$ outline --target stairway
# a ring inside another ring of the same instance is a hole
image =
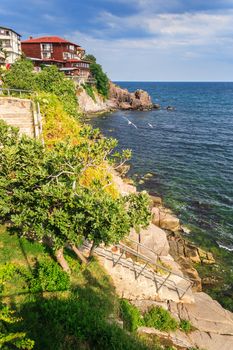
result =
[[[137,253],[133,248],[120,244],[111,248],[103,246],[95,248],[94,252],[98,257],[100,261],[112,278],[114,282],[118,294],[128,299],[151,299],[161,301],[171,300],[180,303],[193,303],[194,299],[191,287],[192,287],[192,282],[180,275],[160,265],[155,263],[146,257]],[[89,252],[91,245],[87,241],[82,248]]]
[[[34,126],[34,120],[33,113],[32,104],[31,100],[27,99],[22,99],[10,97],[0,97],[0,119],[4,120],[8,124],[19,128],[20,134],[25,134],[31,137],[35,137]]]

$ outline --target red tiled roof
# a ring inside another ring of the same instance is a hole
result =
[[[34,38],[22,41],[23,44],[32,43],[65,43],[77,46],[77,47],[81,47],[80,46],[64,39],[60,37],[54,36],[48,36],[44,37]]]
[[[80,59],[68,59],[64,61],[71,63],[82,62],[82,60]]]

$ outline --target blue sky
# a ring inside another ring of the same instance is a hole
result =
[[[76,0],[0,0],[0,25],[15,28],[25,39],[30,35],[36,36],[47,35],[58,35],[74,41],[86,48],[89,53],[94,53],[112,80],[145,81],[233,81],[233,0]]]

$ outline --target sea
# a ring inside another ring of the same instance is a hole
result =
[[[131,168],[129,174],[136,182],[139,189],[145,189],[152,193],[162,197],[166,206],[170,207],[179,217],[184,225],[188,226],[191,231],[189,235],[191,240],[207,248],[212,247],[218,248],[228,252],[228,266],[233,267],[233,83],[185,82],[117,82],[118,85],[131,91],[138,89],[144,89],[152,96],[153,102],[160,105],[162,109],[149,111],[119,111],[92,118],[88,121],[93,126],[100,129],[104,135],[118,139],[118,146],[120,150],[128,148],[132,150],[133,154],[130,162]],[[167,106],[172,106],[168,111]]]

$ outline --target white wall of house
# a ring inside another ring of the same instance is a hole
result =
[[[13,64],[20,56],[21,54],[21,48],[20,35],[13,31],[13,30],[3,27],[0,26],[0,39],[1,45],[4,51],[6,51],[7,55],[5,63]]]

